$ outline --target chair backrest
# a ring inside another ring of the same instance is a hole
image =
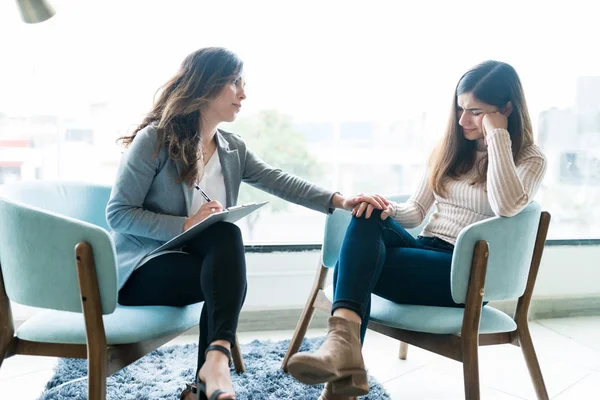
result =
[[[344,236],[352,217],[349,211],[337,209],[331,214],[326,217],[323,246],[321,254],[323,267],[333,268],[338,260],[339,254]],[[432,211],[431,211],[420,226],[406,230],[414,236],[418,235],[426,224]],[[410,195],[393,195],[385,197],[389,200],[400,203],[408,200]]]
[[[98,226],[110,231],[106,219],[106,207],[112,190],[111,186],[77,182],[42,180],[13,183],[0,186],[0,197],[5,197],[14,201],[66,216]]]
[[[90,243],[93,249],[103,313],[108,314],[114,311],[117,301],[116,253],[110,236],[106,230],[105,208],[110,194],[110,187],[80,183],[36,181],[0,186],[0,267],[2,271],[6,293],[12,301],[24,305],[64,311],[81,312],[81,302],[74,251],[76,244],[82,241]]]
[[[541,209],[539,203],[533,202],[517,215],[509,218],[503,217],[492,217],[469,226],[462,230],[458,236],[452,262],[451,285],[453,300],[458,303],[465,303],[468,289],[472,259],[475,243],[480,240],[484,240],[488,243],[489,251],[485,288],[484,301],[504,300],[517,298],[523,295],[526,286],[541,214]]]

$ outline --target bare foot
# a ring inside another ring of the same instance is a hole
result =
[[[231,383],[229,364],[229,360],[226,355],[219,351],[209,351],[206,356],[206,360],[199,372],[199,378],[206,384],[207,392],[207,397],[210,397],[215,391],[219,389],[227,392],[218,396],[216,400],[222,400],[235,398],[233,387]]]

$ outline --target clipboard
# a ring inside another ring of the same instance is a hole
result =
[[[169,251],[178,251],[191,239],[210,226],[221,221],[233,223],[245,217],[268,203],[268,201],[258,203],[250,203],[231,207],[219,212],[212,214],[201,222],[191,227],[191,228],[165,243],[145,256],[144,261],[159,253],[163,253]]]

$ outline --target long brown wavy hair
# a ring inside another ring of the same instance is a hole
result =
[[[224,48],[213,47],[199,49],[186,57],[175,75],[158,90],[159,95],[151,110],[131,135],[117,139],[124,147],[128,147],[136,137],[137,133],[149,125],[155,124],[159,137],[157,155],[163,145],[167,147],[170,158],[174,161],[180,161],[183,167],[179,181],[191,186],[199,180],[202,174],[203,163],[202,148],[200,141],[203,121],[203,114],[210,103],[218,97],[224,87],[239,77],[243,68],[243,63],[236,54]]]
[[[431,171],[429,181],[430,186],[433,191],[443,196],[446,192],[445,184],[451,179],[457,179],[464,174],[468,173],[476,164],[476,157],[477,143],[465,138],[463,130],[458,121],[458,96],[465,93],[470,93],[481,102],[501,108],[505,107],[510,100],[512,104],[512,111],[508,117],[508,130],[512,143],[512,151],[515,161],[522,149],[534,143],[532,126],[523,90],[519,76],[513,67],[506,63],[490,60],[477,65],[465,73],[459,80],[453,98],[451,111],[444,138],[433,153],[430,162]],[[482,184],[486,182],[488,159],[486,154],[477,164],[478,176],[471,184]]]

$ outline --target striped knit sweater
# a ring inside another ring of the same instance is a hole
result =
[[[487,134],[487,150],[477,150],[478,161],[487,151],[488,161],[487,183],[474,185],[469,184],[478,174],[475,167],[459,180],[449,180],[446,186],[447,194],[443,197],[432,191],[429,185],[429,173],[424,175],[415,194],[405,203],[400,204],[394,203],[391,216],[405,228],[413,228],[421,224],[432,206],[436,203],[436,210],[420,235],[430,237],[437,237],[453,244],[461,230],[471,224],[495,216],[513,216],[522,210],[535,196],[546,170],[546,159],[539,147],[535,145],[524,148],[515,163],[512,156],[511,141],[508,131],[504,129],[495,129]]]

